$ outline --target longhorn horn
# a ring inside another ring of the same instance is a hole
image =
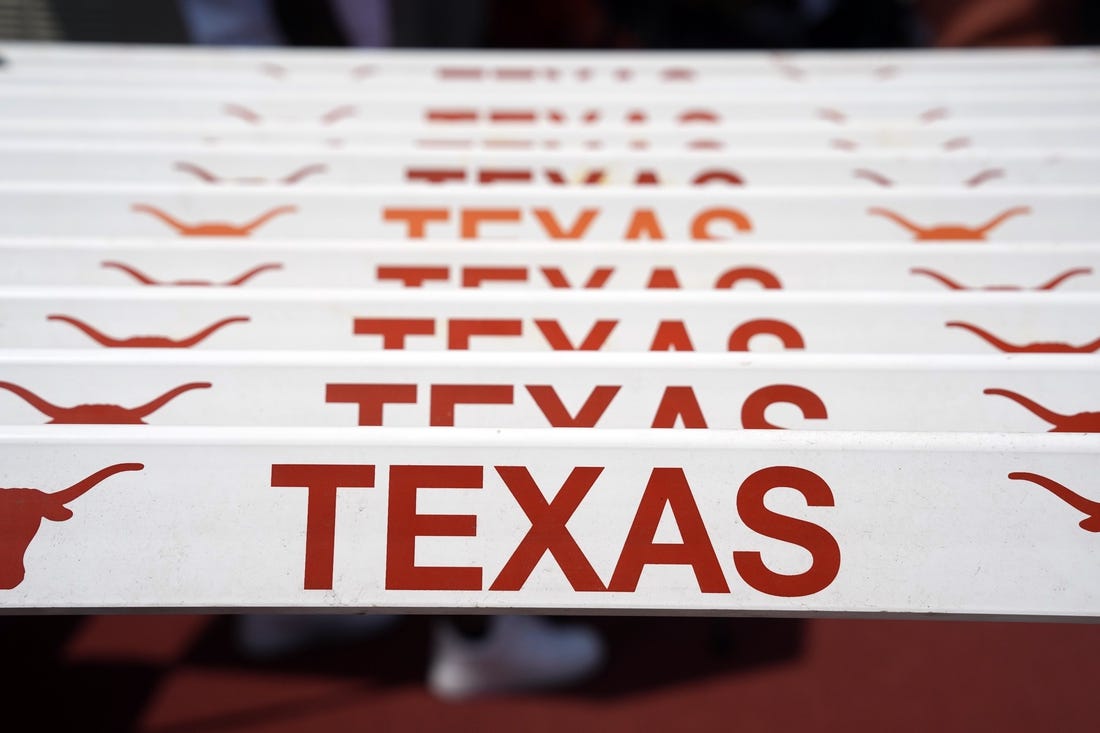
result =
[[[978,234],[985,234],[1005,221],[1016,216],[1026,215],[1032,213],[1031,207],[1026,206],[1020,206],[1011,208],[991,219],[988,223],[977,229]]]
[[[219,183],[221,179],[217,176],[196,164],[184,161],[176,161],[173,166],[176,170],[193,174],[202,180],[209,183]]]
[[[283,266],[279,263],[265,263],[249,270],[237,277],[227,282],[226,285],[231,286],[241,285],[262,272],[273,270],[281,270]]]
[[[318,163],[314,163],[302,167],[284,177],[283,184],[292,184],[301,180],[307,176],[326,172],[328,169],[326,165]]]
[[[40,397],[24,387],[5,381],[0,381],[0,389],[8,390],[21,398],[44,415],[51,418],[55,418],[59,412],[63,411],[65,408],[51,403]]]
[[[1041,475],[1028,472],[1015,472],[1008,474],[1008,479],[1029,481],[1049,491],[1072,507],[1088,516],[1078,524],[1084,529],[1091,532],[1100,532],[1100,502],[1093,501],[1082,496],[1065,486],[1053,480]]]
[[[919,236],[924,234],[924,230],[893,211],[880,207],[872,207],[867,211],[871,215],[885,217],[913,233]]]
[[[282,205],[274,208],[260,215],[250,222],[239,227],[245,232],[248,233],[275,217],[287,213],[294,213],[298,210],[296,206],[292,205]]]
[[[194,382],[182,385],[172,389],[160,396],[143,405],[133,408],[129,411],[135,416],[141,418],[146,417],[159,409],[178,396],[191,390],[209,388],[213,385],[208,382]]]
[[[964,290],[968,289],[950,278],[929,268],[910,268],[910,273],[916,275],[922,275],[933,278],[952,290]]]
[[[1093,273],[1092,268],[1084,267],[1073,268],[1055,277],[1046,283],[1036,288],[1039,290],[1052,290],[1068,279],[1080,275],[1089,275]]]
[[[1002,351],[1009,352],[1015,352],[1020,351],[1020,347],[1003,340],[982,328],[971,324],[959,321],[951,321],[944,324],[948,327],[957,327],[971,332]]]
[[[227,325],[238,322],[248,322],[251,318],[244,316],[236,316],[223,319],[214,323],[191,336],[177,342],[179,346],[184,347],[194,346],[218,330]]]
[[[67,488],[50,494],[57,504],[62,506],[78,498],[105,479],[122,472],[144,470],[144,464],[138,463],[122,463],[109,466],[96,472]]]
[[[57,314],[52,314],[47,317],[47,320],[65,322],[75,327],[87,335],[101,345],[116,345],[120,343],[120,340],[102,333],[94,327],[80,320],[70,316]]]
[[[1051,410],[1029,398],[1012,391],[998,388],[988,388],[982,391],[985,394],[1005,397],[1015,402],[1050,424],[1055,425],[1069,416],[1058,413]]]
[[[135,268],[124,263],[113,261],[102,261],[100,267],[109,268],[113,268],[124,272],[143,284],[153,286],[161,284]]]
[[[136,212],[149,214],[167,224],[181,233],[187,229],[188,225],[176,219],[169,214],[152,205],[141,203],[136,203],[131,206],[131,210]]]

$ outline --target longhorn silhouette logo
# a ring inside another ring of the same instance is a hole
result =
[[[982,170],[963,181],[964,185],[968,187],[977,187],[988,181],[1005,177],[1005,171],[1000,168],[991,168]],[[858,168],[853,171],[853,177],[868,180],[882,187],[891,187],[896,184],[892,179],[874,170],[866,168]]]
[[[986,388],[982,394],[1006,397],[1020,405],[1053,426],[1048,432],[1078,432],[1091,433],[1100,432],[1100,411],[1084,412],[1068,415],[1057,413],[1021,394],[1008,390],[996,388]]]
[[[998,215],[983,225],[975,227],[959,224],[941,224],[925,227],[914,223],[897,213],[882,207],[873,207],[868,210],[868,214],[886,218],[911,232],[917,241],[984,241],[991,231],[1009,219],[1031,213],[1030,207],[1020,206],[1011,208]]]
[[[109,466],[96,472],[67,488],[51,493],[35,488],[0,488],[0,590],[10,590],[19,585],[25,577],[24,557],[27,549],[37,533],[44,519],[60,522],[72,518],[73,512],[66,506],[106,479],[119,473],[145,469],[142,463],[122,463]]]
[[[250,124],[257,125],[263,122],[263,116],[242,104],[230,103],[224,106],[223,110],[226,115],[238,118]],[[318,119],[323,125],[330,125],[345,119],[353,117],[359,112],[354,105],[341,105],[323,113]]]
[[[250,321],[250,317],[238,316],[222,319],[192,335],[182,339],[174,339],[163,336],[137,336],[121,339],[115,338],[102,333],[92,326],[71,316],[56,314],[50,314],[47,320],[67,323],[77,328],[101,345],[112,348],[190,348],[201,342],[218,330],[229,324]]]
[[[184,161],[179,161],[174,164],[174,169],[193,175],[206,183],[217,184],[225,183],[248,184],[263,184],[275,182],[280,182],[286,185],[292,185],[310,176],[327,172],[327,166],[319,163],[305,165],[275,181],[262,177],[248,177],[224,178],[215,174],[196,164]]]
[[[850,118],[845,112],[835,108],[817,108],[817,117],[838,126],[846,126]],[[923,125],[928,125],[944,119],[950,116],[950,111],[945,107],[935,107],[916,115],[916,120]],[[945,150],[952,151],[971,146],[972,142],[971,138],[964,136],[960,136],[943,141],[940,146]],[[830,141],[830,145],[835,148],[847,151],[854,151],[860,148],[860,143],[849,138],[835,138]],[[887,75],[878,78],[885,79],[896,72],[896,67],[881,67],[882,73]],[[880,71],[873,72],[878,76]],[[976,185],[968,181],[968,185]]]
[[[241,286],[256,276],[264,272],[282,269],[282,265],[278,263],[267,263],[257,266],[226,282],[218,284],[208,280],[191,280],[159,281],[150,277],[136,268],[121,262],[111,261],[100,262],[102,268],[116,269],[127,274],[143,285],[148,286],[199,286],[203,287],[219,285],[226,287],[236,287]]]
[[[943,274],[928,268],[910,268],[910,274],[926,276],[939,282],[952,290],[971,290],[978,289],[988,291],[1019,291],[1025,288],[1015,285],[996,285],[974,288],[963,285]],[[1085,267],[1079,267],[1070,269],[1056,276],[1044,283],[1031,289],[1039,291],[1053,290],[1072,277],[1092,274],[1093,269]]]
[[[180,395],[192,390],[211,388],[210,382],[193,382],[176,387],[146,403],[137,407],[129,408],[114,404],[81,404],[69,407],[54,405],[24,387],[5,381],[0,381],[0,389],[7,390],[18,396],[50,419],[46,424],[145,424],[144,419]]]
[[[1079,522],[1079,526],[1089,532],[1100,532],[1100,502],[1090,500],[1084,497],[1060,483],[1041,475],[1028,472],[1015,472],[1007,474],[1009,479],[1027,481],[1031,482],[1047,490],[1066,503],[1087,516]]]
[[[1035,342],[1030,344],[1018,345],[1007,342],[993,334],[978,326],[960,321],[951,321],[944,324],[948,327],[964,329],[978,336],[1003,352],[1010,353],[1093,353],[1100,349],[1100,338],[1080,346],[1076,346],[1062,342]]]
[[[297,212],[297,207],[292,205],[277,206],[246,223],[240,225],[227,222],[203,222],[195,224],[189,224],[182,222],[160,209],[151,205],[140,203],[131,205],[132,210],[139,213],[145,213],[151,215],[165,223],[177,231],[181,236],[207,236],[246,237],[251,235],[254,230],[276,217],[285,214]]]

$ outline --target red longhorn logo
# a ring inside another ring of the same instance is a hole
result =
[[[311,175],[327,172],[327,167],[323,164],[311,164],[305,165],[276,181],[261,177],[239,177],[227,179],[219,176],[196,164],[184,161],[179,161],[174,164],[175,169],[195,176],[205,182],[213,184],[227,183],[244,184],[263,184],[275,182],[280,182],[287,185],[292,185]]]
[[[954,290],[971,290],[975,289],[989,291],[1019,291],[1025,288],[1014,285],[996,285],[974,288],[962,285],[945,275],[927,268],[910,268],[910,274],[921,275],[937,280],[948,288]],[[1053,290],[1067,280],[1074,276],[1092,274],[1092,268],[1081,267],[1068,270],[1056,276],[1045,283],[1032,289],[1038,291]]]
[[[1100,338],[1080,346],[1076,346],[1062,342],[1035,342],[1030,344],[1020,345],[1012,344],[1003,340],[980,327],[962,321],[951,321],[944,324],[948,327],[962,328],[978,336],[1003,352],[1010,353],[1093,353],[1100,349]]]
[[[834,108],[821,108],[816,111],[820,118],[834,124],[842,126],[847,124],[849,117],[843,112]],[[927,110],[917,115],[917,119],[924,124],[930,124],[949,116],[949,109],[942,107]],[[969,137],[961,136],[944,141],[940,146],[944,149],[950,151],[956,150],[970,146],[973,142]],[[835,138],[830,143],[832,147],[848,151],[854,151],[860,147],[859,143],[853,140],[845,138]]]
[[[967,187],[976,187],[990,180],[1005,177],[1005,171],[1000,168],[991,168],[980,171],[963,182]],[[896,184],[892,179],[874,170],[863,168],[853,170],[853,177],[868,180],[882,187],[891,187]]]
[[[196,224],[187,224],[178,220],[156,207],[146,204],[138,203],[131,206],[133,211],[152,215],[175,229],[183,236],[209,236],[242,237],[250,236],[255,229],[282,214],[297,212],[297,207],[292,205],[286,205],[275,207],[267,212],[260,215],[248,223],[240,225],[224,222],[204,222]]]
[[[195,382],[182,385],[171,390],[141,406],[129,408],[113,404],[82,404],[69,407],[54,405],[23,387],[6,381],[0,381],[0,388],[14,393],[40,412],[50,418],[47,424],[145,424],[144,419],[178,396],[192,390],[209,388],[213,385],[208,382]]]
[[[117,269],[129,275],[143,285],[148,286],[199,286],[203,287],[219,285],[209,280],[191,280],[159,281],[155,280],[133,267],[123,263],[112,261],[105,261],[100,263],[102,267]],[[236,277],[220,285],[224,287],[239,287],[262,272],[282,269],[282,265],[278,263],[266,263],[255,267]]]
[[[250,124],[259,124],[263,121],[263,117],[251,109],[239,104],[232,103],[224,105],[223,110],[227,115],[241,119]],[[318,118],[323,125],[330,125],[342,120],[355,116],[357,112],[356,106],[348,105],[343,105],[334,108],[324,113]]]
[[[1072,507],[1085,514],[1086,518],[1079,523],[1080,527],[1090,532],[1100,532],[1100,502],[1090,500],[1080,495],[1063,485],[1044,476],[1028,472],[1014,472],[1007,475],[1009,479],[1029,481],[1049,491]]]
[[[72,517],[73,513],[66,505],[79,497],[104,480],[121,472],[142,470],[145,465],[138,463],[125,463],[109,466],[60,491],[48,493],[36,488],[0,488],[0,589],[9,590],[19,585],[25,577],[24,559],[26,550],[38,531],[43,519],[54,521],[64,521]]]
[[[926,227],[915,224],[893,211],[880,207],[873,207],[868,210],[869,215],[885,217],[913,233],[917,241],[984,241],[989,232],[1010,218],[1032,213],[1030,207],[1020,206],[1011,208],[995,217],[985,224],[978,227],[971,227],[959,224],[942,224]]]
[[[218,330],[229,324],[240,322],[249,322],[250,317],[240,316],[225,318],[205,328],[191,336],[178,340],[163,336],[135,336],[123,339],[118,339],[104,334],[93,327],[75,318],[66,315],[50,314],[48,320],[65,322],[79,329],[99,344],[111,348],[190,348],[204,340]]]
[[[1084,412],[1068,415],[1057,413],[1024,396],[1012,391],[996,388],[988,388],[982,391],[988,395],[1003,396],[1019,404],[1040,418],[1053,426],[1048,432],[1072,432],[1091,433],[1100,432],[1100,411]]]

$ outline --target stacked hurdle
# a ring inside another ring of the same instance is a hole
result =
[[[1100,56],[1093,50],[758,54],[600,54],[216,50],[11,44],[0,53],[0,402],[0,612],[112,610],[518,611],[1088,619],[1100,618],[1100,172]]]

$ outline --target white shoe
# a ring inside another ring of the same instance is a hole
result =
[[[565,685],[582,680],[595,672],[603,663],[605,656],[604,644],[598,634],[588,626],[557,626],[537,616],[505,615],[490,617],[488,632],[483,638],[466,639],[445,621],[436,621],[427,683],[430,690],[441,698],[454,700],[489,694]]]
[[[236,642],[239,649],[247,656],[258,659],[268,659],[298,651],[316,645],[341,641],[353,641],[379,633],[393,626],[400,617],[395,615],[335,614],[247,614],[236,618]]]

